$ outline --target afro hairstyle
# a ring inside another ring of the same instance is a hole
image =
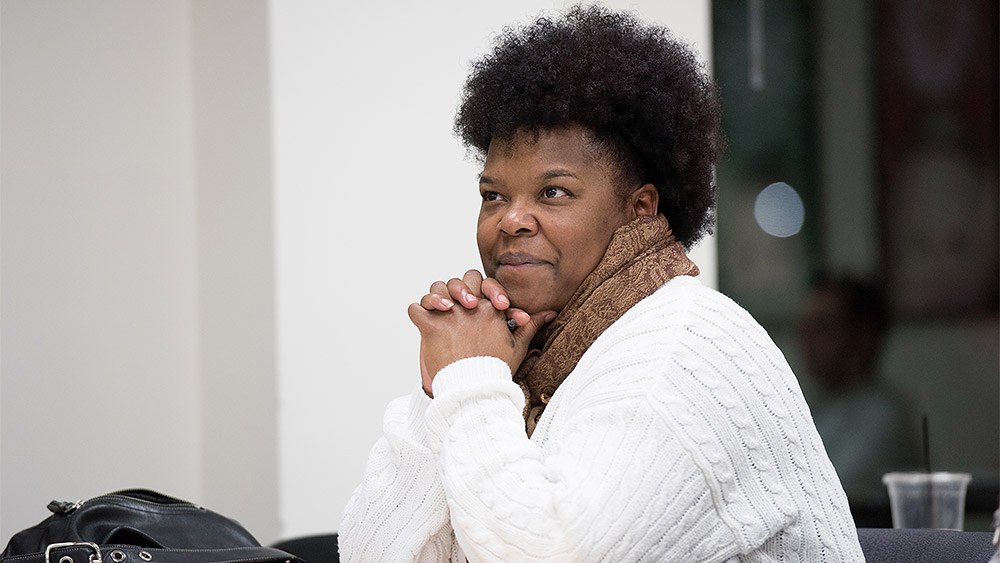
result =
[[[689,248],[713,227],[716,194],[712,168],[726,146],[720,128],[721,110],[717,89],[692,51],[662,27],[646,25],[631,14],[615,12],[596,6],[571,8],[559,19],[540,18],[524,28],[507,28],[495,39],[493,52],[473,64],[455,120],[455,132],[480,160],[485,158],[492,140],[512,140],[519,131],[532,132],[577,124],[589,129],[606,158],[618,164],[623,191],[648,182],[659,190],[659,212],[667,218],[678,241]]]

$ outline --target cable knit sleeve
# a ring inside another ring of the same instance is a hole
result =
[[[569,389],[573,404],[549,405],[562,409],[558,428],[552,428],[545,448],[525,437],[521,412],[524,399],[520,388],[511,382],[508,366],[495,358],[469,358],[452,364],[440,372],[434,382],[435,399],[426,412],[431,449],[436,452],[457,538],[471,561],[723,561],[753,549],[788,522],[790,515],[736,501],[729,507],[716,480],[714,470],[689,435],[659,398],[647,375],[663,373],[664,365],[655,354],[646,361],[628,354],[622,364],[612,354],[601,357],[601,366],[578,366],[589,376],[574,375],[577,385],[590,376],[599,380],[610,372],[622,384],[609,387],[594,384],[595,391]]]
[[[354,492],[345,509],[338,536],[341,562],[403,562],[407,561],[436,562],[450,561],[453,553],[453,537],[443,490],[433,455],[428,447],[424,421],[425,412],[431,401],[418,387],[411,395],[394,400],[387,408],[384,418],[384,434],[370,452],[363,482]]]

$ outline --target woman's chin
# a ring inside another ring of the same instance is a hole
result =
[[[531,314],[552,310],[559,311],[566,302],[559,303],[560,292],[556,290],[549,276],[527,275],[528,273],[535,274],[534,270],[513,272],[508,269],[500,269],[496,274],[496,278],[505,289],[513,307],[519,308]]]
[[[547,298],[536,291],[527,290],[523,291],[508,288],[508,297],[510,298],[511,306],[521,309],[530,314],[534,314],[546,311],[558,311],[561,307],[556,304],[553,299]]]

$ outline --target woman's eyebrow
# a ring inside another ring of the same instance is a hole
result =
[[[565,169],[553,169],[540,174],[537,178],[538,181],[545,181],[561,177],[569,177],[579,179],[577,175]],[[497,183],[495,179],[489,176],[480,173],[479,180],[479,184],[484,184],[493,185]]]
[[[567,170],[559,168],[547,171],[540,175],[539,174],[538,180],[543,181],[548,180],[560,177],[569,177],[579,179],[577,175]]]

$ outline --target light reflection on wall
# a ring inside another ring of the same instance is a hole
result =
[[[768,234],[780,238],[785,238],[797,234],[803,226],[805,213],[803,202],[797,191],[785,182],[777,182],[769,185],[757,195],[754,207],[754,217],[759,227]]]

